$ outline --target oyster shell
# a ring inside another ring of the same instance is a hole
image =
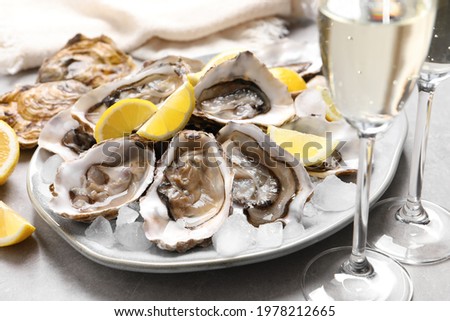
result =
[[[60,156],[66,161],[78,158],[79,155],[93,146],[96,142],[94,137],[90,134],[85,132],[78,122],[72,118],[70,110],[64,110],[50,119],[50,120],[42,130],[38,140],[38,144],[39,146]]]
[[[254,123],[262,126],[275,125],[279,126],[292,119],[295,115],[293,100],[285,85],[275,78],[266,67],[249,51],[239,53],[236,58],[226,61],[208,70],[199,81],[195,88],[196,107],[193,114],[220,124],[225,124],[231,121],[239,123]]]
[[[54,212],[64,217],[78,221],[91,221],[98,216],[103,216],[109,219],[115,217],[120,207],[139,198],[153,181],[155,160],[153,149],[140,141],[129,138],[108,140],[94,146],[74,160],[63,162],[58,168],[54,183],[50,187],[53,197],[49,202],[49,208]]]
[[[226,153],[231,160],[234,174],[233,189],[233,199],[235,206],[242,207],[250,223],[256,226],[279,220],[286,223],[291,219],[301,220],[303,205],[312,191],[312,184],[306,171],[301,163],[290,154],[274,143],[261,129],[254,125],[233,123],[229,123],[218,132],[217,139],[222,145]]]
[[[190,72],[191,68],[186,59],[181,57],[168,57],[166,58],[152,62],[147,62],[145,67],[137,73],[118,80],[114,82],[100,86],[81,98],[72,108],[72,116],[80,122],[87,132],[93,132],[96,123],[104,111],[116,102],[125,98],[136,98],[145,99],[157,104],[162,102],[180,86],[186,81],[186,74]]]
[[[144,227],[147,238],[156,244],[159,248],[172,251],[184,252],[195,246],[209,244],[211,236],[218,230],[230,213],[231,205],[232,173],[222,149],[213,136],[204,132],[185,130],[173,138],[169,147],[158,165],[154,181],[145,197],[141,198],[140,203],[141,214],[145,220]]]
[[[136,68],[135,64],[130,56],[119,50],[111,39],[103,35],[95,38],[89,38],[78,34],[68,41],[66,45],[53,56],[45,60],[39,69],[37,81],[41,83],[69,79],[74,79],[79,81],[90,87],[94,88],[129,74]]]
[[[39,84],[21,86],[10,92],[0,96],[0,119],[4,120],[13,127],[18,137],[21,148],[31,148],[36,146],[40,132],[49,119],[63,110],[68,109],[84,94],[88,92],[90,88],[75,80],[66,80]]]

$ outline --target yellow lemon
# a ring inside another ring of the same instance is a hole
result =
[[[206,64],[199,72],[195,73],[188,74],[187,77],[190,83],[194,86],[195,86],[203,75],[211,68],[220,64],[225,61],[230,60],[236,57],[242,50],[238,50],[234,49],[235,50],[231,50],[223,52],[219,54],[218,54],[209,60]]]
[[[300,75],[293,70],[288,68],[281,67],[278,67],[274,68],[270,68],[269,70],[272,74],[274,76],[283,83],[287,86],[289,92],[293,93],[294,92],[298,92],[307,88],[306,82],[304,80]]]
[[[0,200],[0,247],[12,245],[20,242],[24,240],[30,236],[36,228],[10,208],[4,203]]]
[[[331,95],[329,89],[325,87],[317,86],[317,90],[321,91],[322,95],[322,97],[327,106],[325,118],[329,121],[336,121],[342,119],[342,115],[341,114],[334,103],[331,97]]]
[[[315,135],[303,133],[294,130],[284,129],[273,126],[269,126],[268,133],[273,141],[300,160],[305,166],[310,166],[322,163],[324,161],[332,154],[338,145],[340,141],[334,140],[327,142],[327,138]]]
[[[14,130],[4,121],[0,120],[0,185],[4,184],[13,171],[18,161],[20,153],[20,149],[17,137]]]
[[[146,100],[133,98],[129,98],[118,101],[105,111],[97,123],[94,132],[94,136],[97,142],[112,138],[119,138],[130,134],[134,130],[138,128],[146,121],[157,111],[157,107],[151,102]]]
[[[157,111],[145,124],[141,126],[137,132],[138,135],[147,139],[158,141],[166,140],[174,136],[179,131],[183,129],[191,116],[195,106],[194,90],[192,85],[188,82],[186,82],[167,98]]]

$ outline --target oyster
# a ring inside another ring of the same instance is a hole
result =
[[[90,134],[85,132],[78,122],[72,118],[70,110],[64,110],[50,119],[50,120],[42,130],[38,140],[38,144],[39,146],[60,156],[66,161],[78,158],[79,154],[91,148],[96,142],[94,137]]]
[[[125,98],[136,98],[145,99],[157,104],[162,102],[180,86],[186,81],[186,74],[192,69],[185,58],[177,57],[169,57],[153,62],[147,62],[146,67],[137,73],[108,84],[99,87],[93,90],[88,94],[82,97],[72,108],[72,116],[79,121],[88,132],[93,132],[96,123],[104,111],[118,101]]]
[[[69,79],[74,79],[79,81],[90,87],[94,88],[129,74],[135,69],[135,64],[130,56],[119,50],[111,39],[103,35],[95,38],[88,38],[78,33],[76,36],[69,40],[65,46],[53,56],[45,60],[39,69],[37,82],[41,83]]]
[[[155,162],[153,149],[142,142],[131,138],[108,140],[94,146],[74,160],[63,162],[58,168],[54,183],[50,187],[53,197],[49,203],[49,208],[54,212],[64,217],[75,220],[88,222],[99,216],[103,216],[109,219],[115,217],[120,207],[139,198],[153,181],[154,167]]]
[[[229,123],[218,132],[217,139],[222,145],[226,153],[231,160],[234,174],[233,189],[233,199],[235,206],[242,207],[250,223],[256,226],[273,221],[280,220],[285,223],[292,219],[300,220],[304,204],[312,191],[312,185],[308,175],[302,164],[291,155],[273,142],[261,129],[254,125],[245,124]]]
[[[359,153],[357,132],[343,119],[332,121],[328,121],[326,117],[327,109],[327,104],[324,100],[321,91],[314,88],[309,88],[301,93],[296,99],[295,102],[297,117],[294,121],[287,123],[282,126],[284,128],[315,135],[325,137],[330,140],[334,140],[340,142],[334,153],[327,159],[323,163],[312,166],[306,167],[309,175],[320,178],[324,178],[330,175],[344,176],[353,175],[357,172],[358,166],[358,153]],[[321,82],[323,80],[317,79]]]
[[[250,51],[242,52],[233,59],[224,62],[208,70],[199,81],[195,88],[196,107],[194,111],[194,115],[222,124],[232,121],[239,123],[254,123],[262,126],[275,125],[279,126],[292,119],[295,115],[293,100],[285,85],[275,78],[266,67]]]
[[[40,132],[49,119],[63,110],[68,109],[84,94],[88,92],[90,88],[75,80],[66,80],[39,84],[21,86],[10,92],[0,96],[0,119],[4,120],[13,127],[18,137],[21,148],[31,148],[36,146]]]
[[[144,228],[147,238],[158,245],[162,249],[183,252],[197,245],[208,245],[211,237],[219,228],[230,213],[231,207],[232,172],[222,149],[213,136],[204,132],[184,130],[173,138],[168,149],[163,156],[157,168],[154,181],[145,197],[141,198],[140,203],[141,214],[145,219]]]

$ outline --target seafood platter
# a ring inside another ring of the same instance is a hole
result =
[[[301,61],[273,61],[274,47],[256,52],[237,50],[197,59],[170,56],[154,61],[137,61],[117,48],[112,40],[105,36],[94,38],[77,35],[59,51],[45,60],[37,72],[36,83],[18,86],[13,90],[0,96],[0,117],[14,127],[22,149],[36,148],[29,167],[27,182],[29,197],[40,216],[66,241],[89,259],[114,268],[147,272],[176,272],[213,269],[262,261],[285,255],[317,242],[344,227],[352,221],[358,153],[356,133],[344,120],[330,98],[321,70],[320,54],[315,46],[304,45]],[[405,116],[401,115],[388,132],[376,143],[380,151],[375,156],[371,201],[376,201],[390,184],[400,156],[407,129]]]

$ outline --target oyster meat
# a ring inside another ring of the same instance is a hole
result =
[[[72,108],[72,116],[79,121],[88,132],[93,132],[96,123],[104,111],[118,101],[125,98],[136,98],[145,99],[159,105],[162,102],[180,86],[186,81],[186,74],[192,70],[196,70],[197,67],[190,66],[196,62],[180,57],[168,57],[157,61],[144,63],[145,67],[137,73],[108,84],[99,87],[93,90],[88,94],[82,97]]]
[[[248,124],[240,124],[232,122],[221,129],[216,138],[222,145],[226,153],[231,160],[234,174],[233,189],[233,199],[235,206],[242,207],[250,222],[255,226],[279,220],[286,224],[289,220],[294,219],[300,221],[304,204],[312,191],[312,184],[306,171],[301,163],[290,154],[276,144],[257,126]]]
[[[67,79],[74,79],[79,81],[90,87],[94,88],[129,74],[135,69],[135,64],[130,56],[118,49],[112,40],[108,37],[103,35],[95,38],[88,38],[81,34],[77,34],[76,36],[69,40],[65,46],[53,56],[45,60],[39,69],[38,74],[37,82],[42,83]]]
[[[295,110],[293,100],[285,85],[273,76],[265,65],[260,62],[250,51],[242,52],[233,59],[228,60],[208,70],[199,81],[195,88],[196,107],[193,115],[221,124],[225,124],[231,121],[239,123],[251,123],[263,126],[275,125],[279,126],[291,120],[295,115]]]
[[[75,220],[88,222],[93,220],[98,216],[103,216],[109,219],[116,217],[119,208],[139,198],[153,181],[155,160],[153,148],[138,140],[131,137],[125,138],[108,140],[94,146],[74,160],[63,162],[58,168],[54,183],[50,187],[53,197],[49,203],[49,208],[54,212],[64,217]]]
[[[157,168],[154,181],[145,197],[141,198],[140,203],[141,214],[144,218],[144,228],[147,238],[162,249],[173,251],[183,252],[198,245],[208,245],[211,237],[223,223],[230,213],[231,207],[232,172],[222,149],[213,136],[204,132],[185,130],[173,138],[168,149],[163,156]]]
[[[49,119],[63,110],[68,109],[84,94],[91,89],[78,81],[74,80],[59,81],[32,85],[21,86],[10,92],[0,96],[0,119],[4,120],[16,131],[21,148],[31,148],[36,146],[40,133],[42,129]]]

